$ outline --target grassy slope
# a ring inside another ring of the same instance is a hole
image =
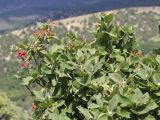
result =
[[[140,47],[142,48],[143,52],[147,52],[153,49],[153,48],[157,48],[160,47],[159,41],[153,42],[153,37],[158,36],[159,31],[158,28],[158,21],[156,20],[156,16],[160,16],[160,7],[154,7],[156,8],[148,7],[139,7],[141,8],[124,9],[112,11],[103,12],[106,13],[114,13],[115,15],[115,20],[118,24],[123,25],[130,25],[134,27],[136,34],[137,38],[139,39],[141,43]],[[95,13],[97,14],[93,14],[81,16],[70,18],[59,21],[58,22],[62,23],[66,26],[68,30],[73,29],[74,31],[77,30],[83,30],[86,28],[90,28],[94,27],[94,23],[96,22],[97,16],[98,16],[102,13]],[[145,44],[145,46],[142,45]],[[86,33],[85,31],[84,34]]]
[[[1,34],[0,41],[1,41],[0,50],[0,80],[1,84],[0,85],[0,91],[4,91],[7,92],[9,97],[18,102],[19,105],[21,105],[26,108],[30,108],[30,104],[32,100],[29,96],[29,93],[20,85],[20,81],[16,80],[13,76],[13,75],[18,68],[19,67],[14,56],[15,55],[11,55],[9,47],[14,44],[16,43],[29,34],[33,32],[36,28],[35,26],[31,26],[18,30],[9,32],[9,33],[2,35]],[[136,32],[137,36],[142,38],[141,39],[145,42],[151,40],[148,38],[152,38],[152,37],[157,35],[158,31],[157,27],[158,23],[155,19],[153,15],[159,15],[160,13],[160,8],[152,9],[154,8],[145,9],[140,8],[138,9],[131,10],[131,9],[116,11],[114,11],[114,14],[116,14],[116,18],[119,24],[126,24],[135,25]],[[59,25],[58,27],[55,27],[55,30],[59,36],[63,36],[66,33],[65,30],[72,30],[77,32],[77,34],[80,34],[90,39],[91,36],[87,34],[87,32],[83,29],[95,27],[94,26],[94,24],[97,19],[97,17],[101,13],[96,13],[98,14],[94,14],[76,17],[58,21]],[[156,47],[160,47],[157,43],[153,46],[149,46],[150,49],[156,45]],[[146,43],[144,50],[144,51],[148,50],[147,45]],[[107,13],[109,12],[104,12]]]

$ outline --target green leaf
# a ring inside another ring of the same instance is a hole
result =
[[[98,110],[100,109],[90,109],[90,113],[95,117],[93,118],[98,118],[98,116],[102,113]]]
[[[56,69],[55,74],[56,72],[59,76],[60,77],[68,77],[65,73],[60,71],[61,70]]]
[[[140,61],[139,57],[134,56],[129,58],[127,59],[129,59],[129,63],[130,65],[136,63]]]
[[[103,106],[102,95],[100,92],[98,95],[94,95],[94,97],[99,107],[102,107]]]
[[[52,105],[52,109],[51,107],[52,112],[59,107],[63,105],[64,105],[65,101],[61,100],[57,102],[54,102]]]
[[[77,93],[79,90],[80,84],[81,86],[80,81],[79,82],[77,78],[76,80],[72,82],[72,91],[73,89],[74,93]]]
[[[46,119],[46,116],[48,116],[47,120],[48,119],[55,120],[59,120],[59,115],[60,117],[58,110],[56,110],[53,112],[51,112],[47,110],[44,114],[42,118],[45,119]]]
[[[98,48],[98,51],[100,55],[106,55],[107,53],[105,49],[106,48],[102,46]]]
[[[84,116],[87,120],[92,119],[92,117],[90,113],[89,114],[89,110],[80,106],[79,105],[78,109]]]
[[[59,50],[63,50],[64,49],[64,45],[60,45],[54,44],[51,48],[50,46],[49,52],[52,54],[59,51]]]
[[[93,75],[95,73],[100,69],[102,69],[100,68],[104,65],[99,62],[98,63],[97,62],[93,68]]]
[[[98,83],[104,84],[103,83],[105,82],[106,78],[106,76],[104,75],[102,76],[101,76],[93,80],[94,81]]]
[[[84,67],[85,71],[89,74],[92,74],[93,67],[94,67],[91,62],[92,62],[93,59],[92,59],[85,61],[85,63]]]
[[[159,97],[160,97],[160,92],[155,92],[154,94]]]
[[[52,74],[52,71],[50,70],[43,70],[42,69],[43,73],[48,74]]]
[[[134,91],[134,94],[130,95],[130,98],[132,102],[134,102],[138,107],[138,105],[142,105],[147,104],[150,98],[149,99],[149,94],[147,93],[143,94],[141,90],[138,88],[137,87]]]
[[[151,116],[153,115],[148,115],[147,118],[146,116],[144,120],[156,120],[155,117]]]
[[[90,103],[92,104],[89,104],[88,108],[90,109],[94,109],[99,107],[100,106],[94,103]]]
[[[117,38],[117,35],[115,33],[111,32],[106,32],[110,37]]]
[[[122,111],[124,110],[120,111],[119,115],[124,118],[130,118],[130,115],[131,113],[127,111]]]
[[[56,86],[57,83],[56,79],[52,79],[52,85],[55,86]]]
[[[73,104],[72,103],[68,106],[67,111],[69,113],[73,113]]]
[[[82,61],[84,60],[84,55],[82,51],[78,50],[76,56],[77,61],[81,62]]]
[[[61,69],[66,70],[64,69],[73,70],[77,67],[75,67],[63,62],[60,63]]]
[[[98,33],[97,32],[97,30],[92,28],[88,28],[87,31],[88,32],[92,34]]]
[[[108,120],[108,115],[106,113],[102,113],[98,116],[97,120]]]
[[[119,94],[119,100],[121,104],[121,107],[129,107],[131,103],[131,100],[127,97]]]
[[[123,77],[118,73],[109,73],[109,78],[118,84],[122,84],[124,81]]]
[[[160,56],[158,55],[157,55],[156,60],[160,65]]]
[[[132,114],[130,112],[125,110],[121,110],[121,108],[119,106],[117,109],[117,114],[122,117],[125,118],[130,118],[130,114]]]
[[[88,49],[88,50],[90,53],[92,55],[96,53],[96,49],[94,48],[92,49]]]
[[[112,14],[108,14],[106,15],[102,13],[102,15],[101,20],[108,24],[108,25],[111,24],[111,23],[113,19],[113,15]]]
[[[33,92],[36,97],[41,100],[44,100],[44,93],[42,91],[38,91],[34,90]]]
[[[155,73],[153,76],[153,82],[158,86],[160,86],[160,73]]]
[[[138,111],[131,109],[130,108],[131,112],[132,112],[137,115],[140,115],[145,114],[152,110],[156,109],[158,106],[152,99],[145,108],[144,106],[144,109],[140,110],[136,110]]]
[[[22,79],[23,82],[22,85],[29,85],[32,80],[33,80],[35,79],[31,76],[29,76],[27,77]]]
[[[123,62],[125,61],[124,57],[120,55],[117,55],[115,56],[117,61],[120,62],[124,63]]]
[[[71,66],[77,67],[78,66],[75,62],[71,61],[69,61],[65,62]]]
[[[135,71],[138,76],[145,80],[147,79],[148,75],[147,71],[142,68],[137,68]]]
[[[158,116],[160,116],[160,110],[158,110]]]
[[[14,75],[15,78],[20,79],[22,77],[19,75]]]
[[[111,100],[109,102],[109,113],[110,111],[113,115],[114,114],[116,109],[117,109],[117,104],[118,106],[119,100],[118,95],[114,95],[116,96],[113,96]]]

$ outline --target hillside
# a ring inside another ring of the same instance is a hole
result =
[[[17,0],[13,0],[8,2],[7,0],[0,0],[0,17],[1,15],[0,22],[0,32],[4,32],[7,30],[12,30],[16,28],[20,28],[32,23],[34,23],[37,21],[44,21],[48,19],[54,19],[54,20],[72,17],[74,16],[83,15],[96,12],[103,11],[114,10],[123,8],[138,7],[152,6],[153,7],[160,6],[160,0],[109,0],[68,0],[66,3],[66,0],[47,0],[47,2],[43,0]]]
[[[100,12],[86,15],[78,16],[70,18],[68,18],[61,20],[55,21],[61,23],[62,23],[68,27],[69,30],[70,26],[75,26],[76,28],[76,26],[81,28],[82,27],[81,24],[82,21],[93,18],[94,15],[95,17],[100,15],[102,13],[113,13],[120,18],[122,14],[123,16],[123,14],[130,15],[127,17],[130,18],[133,14],[133,16],[137,14],[138,16],[138,14],[142,15],[140,14],[154,13],[151,15],[157,15],[155,14],[159,15],[160,13],[160,7],[140,7],[134,8],[135,7],[131,8],[118,10],[111,10],[104,12]],[[123,18],[126,19],[127,19],[127,18]]]
[[[0,83],[1,81],[0,87],[0,91],[5,91],[11,99],[17,102],[20,107],[22,104],[24,109],[30,109],[30,104],[32,100],[29,95],[29,93],[27,94],[23,94],[28,92],[21,86],[20,81],[18,81],[12,76],[16,73],[14,72],[21,66],[17,66],[18,61],[17,60],[16,56],[10,53],[10,46],[26,38],[28,35],[33,33],[36,29],[38,25],[29,25],[29,26],[2,34],[0,37],[1,44],[0,47],[0,58],[1,56],[0,63],[0,69],[1,67],[0,74]],[[152,7],[143,7],[143,8],[121,9],[122,10],[109,11],[115,13],[115,21],[119,24],[124,24],[135,25],[134,28],[136,29],[136,33],[137,37],[141,40],[142,45],[141,49],[145,52],[157,47],[160,47],[160,44],[158,44],[154,42],[152,42],[153,37],[158,35],[158,29],[157,27],[158,23],[154,16],[160,16],[160,7],[150,8]],[[90,40],[93,37],[88,31],[95,26],[95,22],[100,14],[101,13],[94,13],[96,14],[92,14],[76,17],[70,18],[58,21],[54,21],[58,23],[58,24],[54,29],[58,36],[60,37],[67,33],[67,30],[75,31],[77,34]],[[108,13],[108,11],[106,12],[103,13]],[[141,28],[142,29],[137,29],[137,28]],[[144,42],[145,44],[145,49],[144,46]]]

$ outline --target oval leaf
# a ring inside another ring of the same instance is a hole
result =
[[[123,78],[120,74],[116,73],[109,73],[109,78],[115,82],[119,84],[122,84],[124,79]]]

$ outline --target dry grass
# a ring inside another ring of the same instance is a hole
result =
[[[91,14],[80,16],[74,17],[61,20],[58,20],[55,22],[62,23],[69,29],[72,27],[70,26],[79,27],[81,29],[83,25],[81,23],[82,21],[87,20],[88,20],[88,18],[94,15],[98,16],[99,15],[102,13],[113,13],[117,14],[115,13],[120,10],[125,12],[127,9],[121,9],[117,10],[109,11],[94,13],[95,14]],[[135,8],[130,8],[128,9],[132,9],[136,11],[137,11],[137,15],[138,13],[142,13],[146,12],[144,13],[153,12],[159,14],[160,14],[160,7],[137,7]]]

